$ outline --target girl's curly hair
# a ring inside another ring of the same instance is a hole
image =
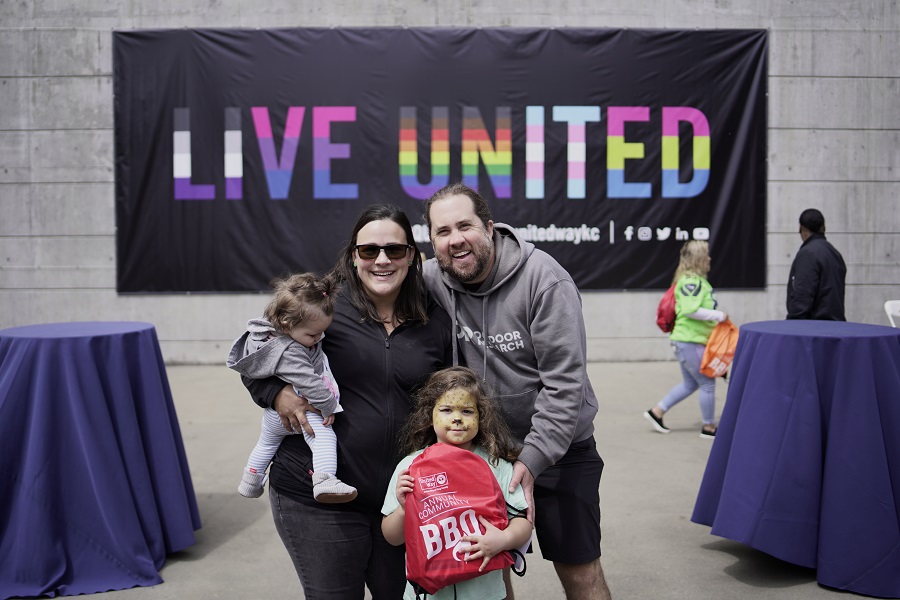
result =
[[[278,332],[287,333],[305,319],[310,311],[316,310],[329,317],[334,314],[335,296],[338,288],[335,278],[330,275],[320,277],[313,273],[299,273],[272,280],[271,284],[274,294],[264,313],[265,317]]]
[[[469,368],[456,366],[443,369],[432,374],[414,396],[414,406],[401,433],[400,446],[404,456],[438,442],[433,423],[433,411],[439,399],[449,390],[460,389],[467,391],[476,401],[479,422],[478,431],[472,442],[477,446],[481,446],[488,454],[492,463],[496,465],[500,458],[511,462],[516,460],[520,451],[512,437],[500,410],[477,374]]]

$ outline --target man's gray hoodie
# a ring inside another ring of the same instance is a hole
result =
[[[269,321],[259,318],[248,321],[247,332],[234,342],[226,362],[227,366],[250,378],[256,379],[277,376],[293,385],[298,394],[304,397],[326,417],[337,412],[342,412],[336,385],[333,381],[326,381],[322,376],[326,371],[326,359],[321,347],[321,341],[310,349],[293,340],[289,335],[277,333]]]
[[[519,239],[509,225],[494,223],[495,266],[493,271],[477,290],[470,290],[440,269],[435,259],[426,261],[424,271],[428,289],[451,317],[454,325],[454,363],[458,362],[458,352],[462,353],[466,365],[482,374],[501,407],[514,437],[525,445],[519,458],[536,477],[565,454],[571,443],[585,440],[593,434],[593,419],[597,411],[597,401],[586,372],[586,338],[580,295],[570,275],[550,255]]]

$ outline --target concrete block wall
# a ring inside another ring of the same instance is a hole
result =
[[[826,216],[829,239],[841,250],[848,264],[847,317],[854,321],[887,324],[883,301],[900,297],[900,110],[897,91],[900,84],[900,5],[894,0],[873,0],[857,3],[832,0],[572,0],[551,3],[533,0],[277,0],[248,3],[241,0],[81,0],[18,0],[0,3],[0,221],[0,328],[32,323],[75,320],[140,320],[155,323],[167,363],[222,363],[230,341],[241,332],[247,319],[263,309],[265,294],[117,295],[115,288],[115,245],[112,76],[112,33],[113,29],[203,27],[407,26],[711,28],[769,28],[769,92],[767,250],[748,248],[744,251],[767,263],[766,290],[718,292],[720,302],[736,323],[783,318],[787,270],[800,243],[796,221],[803,208],[819,207]],[[585,292],[584,305],[591,360],[669,360],[669,343],[653,324],[659,292]]]

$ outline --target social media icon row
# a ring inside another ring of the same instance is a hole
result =
[[[654,228],[643,226],[636,229],[630,225],[624,228],[624,236],[627,241],[631,241],[636,236],[639,241],[649,241],[654,239],[654,232],[656,240],[661,241],[667,240],[672,236],[673,232],[672,228],[668,227]],[[697,227],[689,230],[676,227],[674,230],[674,236],[677,241],[686,241],[690,239],[699,240],[709,240],[710,234],[709,229],[705,227]]]

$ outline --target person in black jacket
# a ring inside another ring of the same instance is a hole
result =
[[[312,491],[312,454],[302,436],[286,436],[270,466],[269,495],[276,528],[295,566],[306,597],[362,600],[367,586],[374,600],[402,598],[406,582],[404,548],[391,545],[381,535],[381,508],[394,469],[402,457],[398,444],[399,433],[411,408],[410,394],[433,372],[452,364],[451,323],[448,314],[425,294],[421,259],[407,215],[393,205],[372,205],[361,214],[332,272],[343,284],[337,298],[333,320],[321,342],[340,390],[343,413],[333,426],[338,439],[338,469],[343,480],[358,489],[358,497],[350,503],[324,505],[315,501]],[[311,432],[305,417],[306,410],[316,410],[295,394],[291,386],[277,378],[255,380],[243,378],[255,403],[277,411],[284,427]]]
[[[787,319],[801,319],[846,321],[844,305],[846,268],[842,255],[825,239],[825,219],[818,209],[807,209],[799,217],[799,233],[803,241],[791,267],[787,289]]]

